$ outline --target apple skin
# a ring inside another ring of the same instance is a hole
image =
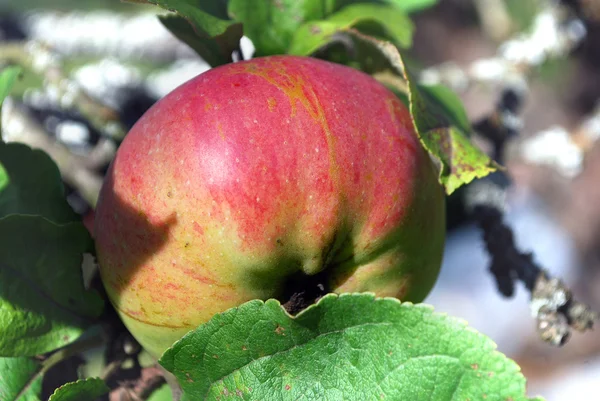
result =
[[[102,279],[110,299],[127,327],[142,345],[156,357],[187,332],[210,319],[213,315],[252,299],[266,299],[279,296],[289,277],[300,271],[311,276],[326,269],[329,288],[335,292],[368,292],[420,303],[435,283],[441,263],[445,233],[444,195],[432,163],[415,134],[407,108],[396,96],[369,76],[351,68],[311,58],[290,56],[272,56],[216,67],[183,84],[155,104],[130,130],[110,167],[97,204],[95,223],[96,248]]]

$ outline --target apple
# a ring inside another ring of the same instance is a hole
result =
[[[391,92],[368,75],[351,68],[308,57],[271,56],[216,67],[188,81],[157,102],[129,131],[108,171],[97,206],[95,221],[96,250],[102,279],[110,299],[127,327],[142,345],[156,357],[186,333],[219,313],[249,300],[278,297],[289,279],[300,272],[310,276],[323,271],[331,292],[368,292],[415,302],[423,300],[435,282],[440,267],[445,233],[444,195],[431,160],[417,139],[407,107]]]

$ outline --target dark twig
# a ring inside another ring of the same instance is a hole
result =
[[[531,294],[531,311],[537,322],[538,332],[543,340],[551,344],[560,346],[566,343],[572,330],[583,331],[591,329],[597,316],[590,308],[574,300],[570,291],[560,280],[553,278],[535,262],[532,253],[520,251],[515,243],[513,231],[503,220],[506,194],[506,190],[510,185],[510,178],[503,172],[497,172],[490,176],[471,184],[466,190],[466,207],[483,232],[483,239],[487,250],[491,257],[490,270],[495,279],[499,291],[506,297],[514,296],[516,283],[520,280]],[[529,57],[523,50],[526,43],[533,44],[532,38],[539,36],[532,33],[531,38],[523,37],[523,44],[513,40],[503,45],[504,51],[497,61],[514,65],[503,82],[501,94],[494,111],[489,115],[474,124],[474,130],[490,141],[493,147],[493,158],[500,163],[504,163],[504,151],[507,141],[519,134],[521,126],[520,114],[528,88],[527,77],[534,67],[540,64],[544,57]],[[568,27],[577,23],[566,9],[554,8],[547,16],[557,19],[556,28],[565,30],[562,34],[564,41],[555,43],[555,48],[549,47],[545,53],[545,57],[551,54],[567,54],[582,39],[582,35],[569,34]],[[516,50],[508,51],[509,45]]]
[[[511,228],[503,222],[503,212],[505,191],[509,183],[507,177],[502,173],[496,173],[488,178],[475,182],[467,189],[466,202],[469,210],[483,232],[484,243],[491,258],[490,271],[494,277],[499,291],[506,297],[513,297],[517,281],[522,282],[531,293],[530,307],[533,315],[536,319],[538,332],[541,338],[552,345],[561,346],[567,342],[572,329],[581,332],[591,329],[598,315],[586,305],[574,300],[571,292],[562,281],[553,277],[535,262],[531,253],[521,251],[517,248]]]
[[[488,116],[473,124],[473,129],[492,143],[494,151],[492,156],[498,163],[503,163],[504,159],[504,151],[507,141],[517,136],[520,130],[521,126],[520,112],[524,102],[525,92],[521,86],[507,84],[501,93],[500,98],[494,111]]]

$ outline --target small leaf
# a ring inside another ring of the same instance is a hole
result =
[[[392,43],[381,41],[351,29],[349,31],[355,39],[364,41],[376,46],[398,72],[403,74],[408,85],[409,92],[410,110],[415,128],[424,147],[432,156],[440,162],[439,182],[445,187],[446,193],[450,194],[462,185],[466,184],[477,178],[481,178],[498,169],[498,165],[486,154],[468,139],[468,132],[463,131],[467,126],[464,115],[457,110],[463,109],[456,106],[450,106],[447,100],[452,99],[452,95],[448,90],[444,91],[434,88],[424,90],[404,63],[398,50]]]
[[[287,314],[276,300],[252,301],[213,317],[209,322],[189,333],[163,354],[160,363],[177,378],[188,400],[217,400],[225,398],[295,400],[299,399],[390,400],[511,400],[515,401],[528,400],[525,394],[525,380],[516,364],[497,351],[492,341],[455,319],[433,312],[431,307],[403,303],[394,298],[377,299],[369,294],[329,294],[294,318]]]
[[[394,4],[405,12],[408,13],[424,10],[423,9],[429,8],[437,4],[439,0],[385,0],[387,3]]]
[[[21,72],[21,68],[17,66],[9,66],[0,70],[0,105],[10,92],[10,91],[16,80]]]
[[[16,143],[0,143],[0,218],[12,214],[22,214],[39,215],[57,223],[63,223],[79,221],[80,217],[74,212],[66,200],[60,173],[56,165],[47,154],[39,150],[34,150],[24,144]]]
[[[105,394],[110,390],[103,380],[96,378],[88,378],[73,382],[67,383],[56,389],[49,399],[49,401],[93,401]]]
[[[58,225],[40,216],[20,215],[11,215],[0,219],[0,313],[0,356],[31,356],[51,351],[75,341],[103,310],[103,301],[95,291],[85,291],[83,284],[81,265],[83,253],[91,251],[93,244],[86,228],[80,223],[70,223],[63,225]]]
[[[5,401],[39,401],[41,392],[43,375],[36,376],[40,368],[40,364],[32,359],[24,357],[12,358],[4,358],[0,357],[0,400]]]
[[[0,70],[0,118],[2,114],[1,107],[3,102],[10,92],[10,91],[16,80],[21,72],[21,68],[17,66],[9,66]],[[1,120],[0,123],[0,142],[2,142],[2,134]]]
[[[307,22],[298,28],[293,37],[288,53],[298,55],[309,55],[330,42],[334,34],[359,25],[364,27],[357,30],[369,29],[371,34],[380,32],[382,36],[393,41],[402,47],[409,47],[412,42],[414,27],[410,19],[399,9],[392,6],[366,3],[347,6],[324,20]]]
[[[222,65],[232,61],[231,54],[239,48],[239,43],[243,33],[242,24],[233,21],[221,19],[210,13],[219,11],[218,7],[207,7],[207,11],[203,11],[202,2],[195,0],[136,0],[135,3],[147,3],[157,5],[167,10],[176,12],[177,16],[167,16],[159,17],[161,21],[174,35],[194,49],[206,62],[212,66]]]
[[[342,23],[353,21],[352,25],[368,22],[373,22],[382,27],[386,37],[402,47],[407,47],[411,46],[414,26],[411,20],[398,7],[376,4],[356,4],[344,8],[329,17],[327,20],[335,22]]]
[[[310,55],[332,41],[334,35],[339,32],[348,27],[344,25],[341,26],[337,23],[325,21],[311,21],[298,28],[294,35],[290,46],[286,53],[294,55]]]
[[[442,85],[423,85],[417,84],[422,95],[428,98],[428,101],[436,104],[442,111],[445,117],[449,119],[451,123],[460,129],[463,133],[468,134],[471,132],[471,126],[468,117],[461,101],[457,94],[447,87]]]
[[[409,71],[405,68],[405,76],[409,84],[411,111],[413,121],[423,143],[428,151],[441,162],[440,181],[445,187],[448,195],[461,186],[470,182],[474,179],[484,177],[498,168],[497,164],[469,140],[467,133],[454,123],[461,120],[448,117],[448,113],[442,102],[432,97],[432,92],[423,91]]]
[[[324,10],[326,16],[348,5],[359,3],[362,4],[368,3],[373,4],[387,4],[392,5],[397,8],[406,13],[416,12],[433,6],[438,3],[439,0],[331,0],[323,2],[322,0],[317,0],[322,3],[322,7]]]
[[[306,21],[323,19],[326,15],[326,6],[322,0],[279,0],[275,1],[253,0],[230,0],[228,9],[230,17],[243,23],[245,35],[251,39],[256,49],[255,57],[276,54],[285,54],[297,29]]]

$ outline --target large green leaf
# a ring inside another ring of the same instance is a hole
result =
[[[79,216],[74,212],[66,200],[60,173],[56,165],[47,154],[39,150],[34,150],[24,144],[16,143],[0,143],[0,218],[12,214],[23,214],[40,215],[59,224],[81,220]]]
[[[206,62],[213,66],[221,65],[232,61],[231,54],[239,48],[239,42],[242,35],[242,25],[234,21],[222,19],[213,14],[220,15],[222,6],[214,5],[215,1],[211,1],[211,6],[201,6],[202,2],[197,0],[132,0],[137,3],[145,3],[157,5],[167,10],[176,12],[177,16],[161,17],[163,24],[174,33],[173,34],[193,48]]]
[[[96,400],[101,396],[107,393],[109,389],[103,380],[96,378],[88,378],[83,380],[67,383],[56,389],[49,399],[48,401],[92,401]]]
[[[81,223],[56,224],[40,216],[20,215],[10,215],[0,219],[0,333],[0,356],[31,356],[47,352],[75,341],[103,310],[103,301],[95,291],[86,291],[83,284],[81,265],[84,252],[90,252],[93,246],[89,233]]]
[[[190,332],[165,353],[159,362],[176,376],[188,400],[217,400],[233,396],[237,399],[256,400],[381,400],[508,400],[519,401],[528,400],[525,391],[525,380],[516,364],[497,351],[492,341],[459,321],[440,314],[434,314],[431,307],[404,303],[392,298],[378,299],[369,294],[329,294],[294,318],[288,315],[276,300],[252,301],[213,317],[209,322]]]
[[[294,34],[288,53],[298,55],[309,55],[330,42],[335,34],[344,32],[347,28],[356,27],[362,31],[367,31],[372,34],[378,34],[402,47],[409,47],[412,42],[414,27],[410,19],[398,8],[390,5],[370,4],[366,3],[350,5],[331,15],[327,19],[307,22],[298,28]]]
[[[417,80],[408,68],[406,68],[398,49],[390,42],[380,40],[363,34],[353,29],[347,31],[355,39],[375,48],[390,61],[390,65],[395,69],[398,74],[402,74],[407,84],[411,114],[414,125],[421,142],[425,148],[433,157],[439,161],[439,182],[444,185],[446,192],[450,194],[462,185],[470,182],[474,179],[483,177],[500,167],[486,154],[469,140],[470,127],[468,123],[462,106],[452,103],[460,101],[450,90],[438,87],[424,87],[418,84]]]
[[[40,364],[32,359],[24,357],[12,358],[4,358],[0,357],[0,401],[39,401],[40,397],[43,375],[37,375],[40,368]]]
[[[21,68],[17,66],[9,66],[0,70],[0,116],[2,115],[1,111],[1,107],[4,100],[8,95],[12,87],[16,81],[21,71]],[[1,120],[0,122],[0,143],[2,140],[1,132],[2,134]]]

